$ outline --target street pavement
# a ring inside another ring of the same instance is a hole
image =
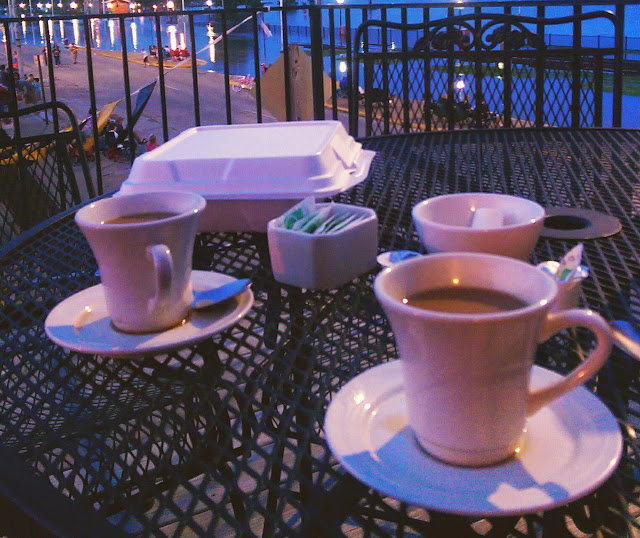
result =
[[[195,124],[193,82],[191,68],[173,68],[170,62],[165,70],[168,140]],[[65,103],[73,110],[79,122],[85,118],[90,107],[88,72],[85,50],[81,49],[77,59],[77,64],[73,64],[70,52],[63,48],[61,59],[63,65],[54,67],[56,99]],[[119,54],[94,50],[92,56],[97,109],[118,99],[124,99],[115,109],[115,113],[126,118],[123,64]],[[223,73],[197,71],[199,92],[201,125],[218,125],[228,123],[225,102],[225,83]],[[163,132],[160,90],[158,85],[134,129],[144,139],[155,133],[159,142],[163,142]],[[233,124],[257,123],[256,102],[247,90],[236,92],[230,91],[231,107],[231,120]],[[129,54],[129,68],[130,86],[132,92],[145,86],[158,77],[159,72],[157,66],[144,67],[140,53]],[[115,191],[127,176],[130,168],[128,161],[115,162],[101,156],[103,192]],[[33,73],[38,78],[39,72],[33,57],[43,50],[30,46],[22,46],[23,74]],[[52,99],[47,66],[42,65],[46,100]],[[42,117],[40,123],[29,125],[29,131],[35,132],[49,128]],[[276,121],[268,111],[263,110],[263,122]],[[6,64],[5,50],[0,50],[0,64]],[[95,181],[96,173],[94,162],[92,172]]]
[[[195,126],[193,77],[189,62],[182,67],[173,68],[176,64],[169,61],[164,71],[167,125],[167,141],[186,129]],[[74,112],[79,122],[86,117],[90,107],[89,80],[85,50],[81,47],[77,58],[77,64],[73,64],[71,53],[62,46],[61,65],[53,68],[56,99],[68,105]],[[124,70],[120,52],[96,50],[92,51],[92,59],[96,100],[98,112],[104,105],[119,99],[124,99],[117,106],[114,113],[126,118]],[[224,73],[198,70],[197,75],[201,125],[222,125],[228,123],[226,104]],[[134,130],[144,139],[155,133],[159,143],[164,142],[160,88],[158,83]],[[242,90],[238,92],[229,91],[232,124],[257,123],[256,101],[247,90]],[[160,76],[157,65],[144,66],[141,53],[130,53],[128,57],[128,71],[131,93],[145,86]],[[130,165],[129,160],[113,161],[102,155],[100,160],[103,192],[107,193],[118,189],[129,173]],[[22,46],[23,74],[39,77],[40,73],[34,55],[42,54],[42,48],[31,46]],[[51,87],[48,68],[41,59],[45,94],[47,100],[51,100]],[[39,122],[29,124],[27,131],[34,134],[51,128],[41,117]],[[262,122],[278,121],[264,107],[262,113]],[[0,64],[7,63],[4,47],[0,47]],[[90,163],[93,180],[97,180],[96,162]],[[347,126],[347,113],[339,112],[339,119]],[[325,117],[329,119],[333,116],[328,109]],[[132,108],[135,102],[135,96],[132,100]]]

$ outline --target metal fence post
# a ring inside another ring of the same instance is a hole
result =
[[[624,35],[625,9],[625,4],[617,4],[615,12],[617,19],[615,22],[615,49],[613,91],[613,114],[612,123],[613,127],[620,127],[622,122],[623,71]]]
[[[324,72],[323,53],[322,30],[322,18],[320,5],[309,5],[310,31],[312,76],[313,100],[314,120],[325,120],[323,77]]]

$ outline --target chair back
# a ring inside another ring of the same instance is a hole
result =
[[[493,13],[475,13],[459,15],[423,23],[406,24],[381,20],[368,20],[357,29],[354,41],[353,91],[349,91],[352,107],[364,115],[366,136],[393,133],[465,128],[530,127],[576,127],[620,125],[622,93],[622,29],[619,19],[609,11],[596,11],[559,18],[539,18]],[[611,38],[601,39],[583,37],[583,25],[597,19],[612,29]],[[563,31],[569,24],[574,33],[562,47],[548,46],[544,37],[555,29],[555,33]],[[351,131],[358,134],[358,119],[353,115]],[[613,92],[613,99],[604,98],[604,88]]]
[[[61,102],[50,102],[0,114],[0,214],[0,247],[37,224],[85,200],[95,197],[95,191],[88,166],[77,121],[71,110]],[[76,175],[82,176],[82,181],[78,182]],[[13,132],[7,132],[11,126]],[[61,130],[60,125],[66,126]]]

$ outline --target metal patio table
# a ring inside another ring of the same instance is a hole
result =
[[[323,435],[324,413],[334,393],[366,368],[398,358],[393,334],[371,290],[377,268],[333,291],[302,290],[276,283],[271,275],[265,236],[247,233],[210,233],[197,236],[193,267],[252,279],[256,305],[236,326],[189,348],[130,361],[68,352],[47,340],[42,323],[53,306],[75,292],[99,282],[94,258],[69,212],[43,224],[0,251],[0,490],[3,507],[17,505],[35,525],[69,535],[108,534],[277,535],[333,536],[361,531],[366,535],[491,536],[637,535],[640,510],[640,445],[636,439],[640,404],[637,361],[617,348],[595,381],[587,384],[618,418],[625,442],[622,461],[611,479],[587,497],[544,513],[505,517],[460,517],[414,507],[377,493],[348,474],[331,455]],[[380,250],[421,248],[411,221],[411,207],[424,198],[447,193],[473,191],[509,193],[533,199],[547,207],[591,209],[585,217],[571,213],[553,221],[558,238],[541,237],[530,261],[557,260],[581,239],[562,238],[563,234],[588,229],[589,217],[600,213],[618,218],[622,231],[585,240],[584,263],[591,269],[580,301],[612,320],[629,318],[626,302],[640,257],[640,132],[628,130],[544,130],[462,131],[389,136],[362,140],[365,146],[377,152],[368,179],[335,199],[374,208],[378,214]],[[561,334],[540,347],[537,363],[562,373],[572,368],[590,342],[588,335]]]

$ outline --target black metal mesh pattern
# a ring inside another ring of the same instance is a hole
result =
[[[610,126],[616,110],[620,109],[619,99],[603,100],[603,70],[606,65],[609,79],[621,77],[621,63],[616,63],[618,54],[613,48],[584,47],[579,45],[550,49],[544,42],[545,33],[559,24],[560,19],[539,19],[517,16],[483,13],[456,16],[422,24],[402,24],[385,21],[370,20],[361,25],[354,40],[354,88],[362,86],[364,93],[360,113],[365,116],[365,136],[438,130],[489,127],[577,127]],[[561,23],[580,25],[593,18],[611,18],[601,13],[562,18]],[[608,104],[603,116],[604,102]]]
[[[66,297],[98,281],[91,251],[68,214],[34,234],[0,259],[1,284],[0,337],[3,353],[0,365],[0,443],[15,453],[65,496],[91,506],[118,528],[136,535],[325,536],[352,535],[535,536],[544,528],[545,535],[634,536],[638,531],[638,404],[640,400],[637,363],[617,350],[591,387],[619,418],[627,446],[622,463],[612,478],[596,492],[568,506],[531,516],[481,519],[449,516],[410,506],[369,490],[338,467],[327,447],[321,427],[330,398],[349,380],[369,367],[397,357],[393,335],[371,289],[375,270],[333,291],[316,292],[279,285],[271,277],[265,236],[258,234],[202,234],[197,238],[193,267],[252,278],[256,304],[245,318],[231,329],[186,349],[137,360],[118,360],[66,352],[45,339],[43,321],[51,307]],[[580,300],[612,319],[627,316],[618,294],[627,294],[631,277],[637,275],[640,240],[637,191],[640,186],[640,133],[632,131],[504,130],[460,131],[372,138],[362,143],[377,152],[369,178],[336,199],[377,209],[381,251],[401,248],[422,249],[411,220],[411,206],[427,197],[452,192],[477,191],[513,193],[549,205],[592,208],[619,217],[624,230],[612,237],[585,242],[585,262],[592,271]],[[560,335],[540,348],[537,363],[564,373],[577,362],[591,341]],[[532,257],[533,262],[561,257],[574,243],[541,238]],[[37,512],[38,494],[32,498]]]
[[[11,119],[13,123],[13,135],[9,137],[0,125],[0,221],[0,247],[37,224],[95,195],[76,121],[69,108],[60,103],[48,103],[20,109],[17,113],[0,113],[0,119]],[[23,131],[30,131],[23,125],[34,121],[43,124],[45,114],[50,128],[38,135],[23,135]],[[79,162],[78,173],[83,175],[80,190],[73,161]]]
[[[569,126],[584,127],[601,126],[602,120],[596,121],[596,102],[603,99],[602,93],[596,90],[592,72],[583,70],[579,73],[579,118],[575,126],[572,114],[573,102],[572,66],[570,62],[555,63],[553,68],[546,69],[543,76],[544,92],[540,101],[536,99],[537,72],[534,67],[520,62],[531,62],[534,57],[514,59],[510,68],[511,90],[507,96],[504,78],[504,61],[489,59],[461,62],[452,77],[446,72],[447,59],[407,58],[403,60],[400,52],[395,57],[374,59],[373,54],[366,58],[372,65],[363,72],[371,74],[372,79],[364,79],[364,102],[367,136],[436,130],[481,127],[537,127],[536,112],[539,108],[543,119],[542,126],[557,127]],[[483,102],[478,103],[474,71],[478,63],[485,76],[478,79]],[[423,89],[428,79],[431,87],[429,95]],[[411,88],[408,98],[402,87]],[[507,100],[510,104],[510,111],[504,110]],[[406,78],[403,72],[403,62],[407,67]],[[450,95],[454,95],[453,101],[448,100]],[[429,65],[429,75],[424,65]]]

